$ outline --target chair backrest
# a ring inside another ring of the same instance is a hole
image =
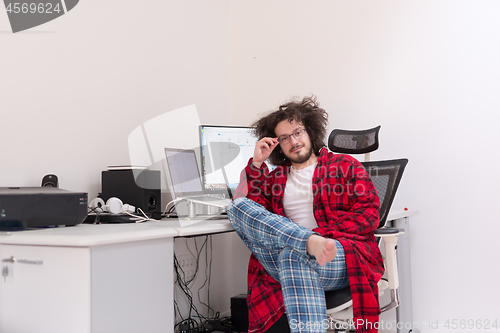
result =
[[[408,162],[408,159],[397,159],[393,160],[378,161],[366,162],[361,162],[367,171],[377,191],[380,201],[379,220],[380,218],[379,228],[385,226],[389,212],[398,188],[401,179],[405,168]]]
[[[328,141],[328,148],[334,152],[346,154],[365,154],[365,162],[362,163],[369,174],[376,188],[380,201],[380,210],[379,214],[380,220],[379,228],[385,226],[390,208],[392,204],[405,167],[409,159],[401,159],[382,161],[377,161],[369,162],[370,158],[369,153],[378,149],[379,145],[379,141],[378,136],[381,126],[378,126],[371,129],[363,130],[348,130],[334,129],[330,134]]]
[[[378,134],[381,126],[366,130],[348,130],[334,129],[330,134],[328,141],[328,148],[334,152],[346,154],[365,154],[365,161],[369,161],[369,153],[378,149],[379,145]]]
[[[379,218],[380,222],[378,228],[384,227],[387,221],[387,218],[395,196],[405,168],[409,159],[396,159],[393,160],[362,162],[362,164],[367,171],[376,189],[380,201]],[[338,312],[338,309],[344,309],[351,304],[352,297],[350,287],[348,286],[339,290],[325,291],[325,298],[327,311],[333,311],[330,313]],[[380,242],[380,238],[377,240]]]

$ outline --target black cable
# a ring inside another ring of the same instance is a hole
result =
[[[170,217],[170,216],[175,209],[176,203],[174,203],[168,210],[167,212],[165,209],[161,215],[162,218],[169,217]],[[167,205],[168,207],[168,204]]]
[[[174,270],[176,277],[177,284],[181,280],[179,272],[179,268],[182,272],[183,271],[179,264],[176,256],[174,252]],[[176,301],[174,299],[174,304],[176,307],[178,313],[181,320],[181,322],[185,320],[184,319],[182,316],[182,314]],[[182,286],[179,287],[182,289]]]
[[[189,305],[189,309],[188,318],[192,317],[191,316],[191,312],[193,305],[192,294],[191,296],[190,290],[188,287],[189,282],[185,280],[186,276],[184,271],[183,271],[182,267],[178,266],[182,273],[182,277],[178,272],[177,276],[177,280],[179,287],[186,297],[188,301]],[[181,315],[181,319],[183,319],[182,317]]]
[[[174,326],[176,327],[182,324],[189,324],[193,331],[197,333],[196,328],[201,333],[204,326],[209,320],[219,320],[220,313],[215,311],[210,305],[210,296],[211,274],[213,255],[213,239],[211,235],[206,235],[200,247],[198,243],[198,237],[194,238],[195,253],[191,252],[195,258],[196,263],[193,277],[186,281],[186,276],[174,253],[174,266],[177,282],[179,288],[185,296],[188,303],[189,310],[188,317],[184,318],[181,314],[179,304],[175,301],[175,310],[181,320]],[[193,294],[189,286],[197,278],[200,271],[200,266],[201,254],[205,252],[205,279],[197,292],[199,303],[207,308],[207,317],[200,313],[194,303]],[[207,304],[201,300],[201,290],[206,287],[207,289]],[[225,327],[224,331],[230,332],[230,320],[226,319],[224,323],[221,322],[222,327]]]
[[[202,317],[198,311],[194,303],[191,291],[189,285],[196,277],[198,273],[199,261],[199,257],[200,253],[198,251],[197,253],[195,273],[191,279],[186,280],[186,276],[182,268],[179,264],[175,255],[174,269],[176,270],[177,280],[178,285],[181,290],[185,295],[188,302],[189,309],[188,318],[184,319],[180,314],[181,321],[182,320],[179,324],[189,321],[190,325],[195,325],[192,323],[196,323],[196,328],[200,328],[199,327],[198,323],[191,318],[194,317],[198,317],[198,318]],[[179,272],[179,268],[182,273],[182,277]],[[197,250],[196,239],[195,241],[195,246]],[[196,315],[192,313],[195,311]]]
[[[95,213],[95,218],[93,224],[97,224],[100,223],[100,215],[102,211],[101,212],[101,208],[97,207],[91,208],[92,207],[88,207],[88,211],[87,215],[93,213]]]
[[[200,257],[204,247],[206,248],[207,240],[208,240],[207,236],[205,236],[205,240],[202,244],[201,248],[198,251],[198,246],[196,237],[194,240],[196,252],[197,253],[196,258],[196,263],[195,276],[198,274]],[[195,308],[197,317],[198,318],[201,320],[206,320],[206,317],[199,313],[197,309],[198,308]],[[206,306],[208,306],[202,302],[199,296],[199,289],[198,292],[198,299],[200,303]],[[207,284],[204,281],[203,285]]]
[[[190,282],[185,281],[185,277],[186,277],[185,273],[182,268],[179,264],[177,258],[174,253],[174,269],[176,274],[178,286],[187,298],[189,305],[189,313],[188,318],[184,319],[176,301],[175,303],[177,307],[177,311],[181,320],[176,326],[187,322],[191,326],[193,320],[191,318],[191,311],[194,306],[192,296],[189,289],[188,285]]]
[[[205,237],[207,238],[206,239],[204,244],[206,244],[205,249],[205,280],[203,284],[198,290],[198,299],[200,303],[207,307],[208,311],[208,317],[210,317],[210,310],[215,316],[215,312],[210,306],[210,282],[211,274],[212,256],[213,252],[212,243],[212,236],[210,235]],[[207,304],[201,301],[200,293],[201,289],[206,285],[207,285]],[[210,243],[210,260],[209,262],[208,249],[208,240],[210,240],[209,245]]]

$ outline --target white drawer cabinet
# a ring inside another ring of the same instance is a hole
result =
[[[86,247],[23,245],[0,245],[0,255],[3,274],[0,281],[0,292],[1,304],[0,313],[1,333],[110,333],[165,332],[173,328],[173,238],[156,239],[90,246]],[[12,263],[9,258],[16,258]]]
[[[90,332],[91,271],[90,266],[90,248],[81,248],[34,246],[2,245],[0,251],[2,260],[16,258],[14,262],[2,261],[2,271],[1,290],[1,322],[2,332],[9,333],[34,333],[71,332],[78,333]]]

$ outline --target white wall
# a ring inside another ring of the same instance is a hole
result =
[[[495,167],[500,161],[496,150],[500,136],[497,129],[499,123],[500,57],[500,4],[496,1],[448,1],[442,0],[400,1],[272,1],[232,2],[232,106],[235,122],[250,124],[263,113],[272,110],[293,95],[302,96],[314,93],[330,117],[330,128],[361,129],[382,125],[380,150],[372,154],[372,160],[406,157],[410,160],[394,205],[395,209],[418,209],[421,214],[412,220],[412,259],[414,302],[414,321],[424,323],[439,321],[441,331],[447,319],[498,319],[497,301],[500,295],[497,278],[500,273],[498,236],[500,229],[495,211],[500,199],[500,193],[497,189],[500,179]],[[435,331],[423,325],[423,331]]]
[[[201,1],[155,0],[146,1],[116,0],[101,1],[83,0],[72,10],[56,20],[23,32],[12,34],[6,11],[0,8],[0,186],[40,186],[43,175],[54,172],[59,178],[60,187],[68,190],[88,192],[90,200],[101,190],[101,172],[109,165],[129,165],[128,136],[134,129],[150,119],[184,106],[196,104],[201,123],[231,124],[230,35],[230,9],[228,0]],[[220,284],[231,273],[225,260],[214,264],[211,305],[221,311],[229,311],[229,300],[232,295],[232,279]],[[214,244],[214,257],[219,258],[231,253],[224,248],[231,244],[229,240],[228,244]],[[175,128],[177,124],[166,124],[165,131]],[[219,243],[223,236],[213,236]],[[181,255],[188,251],[180,247]]]
[[[494,128],[498,122],[500,64],[498,2],[457,0],[385,1],[275,0],[235,1],[211,0],[134,2],[129,0],[99,2],[83,0],[73,10],[59,19],[22,33],[11,34],[5,11],[0,10],[0,149],[2,155],[0,186],[39,186],[43,174],[56,173],[62,188],[75,191],[87,191],[92,198],[100,189],[100,173],[109,164],[128,164],[127,136],[132,130],[144,122],[168,111],[195,103],[202,123],[249,124],[262,113],[271,110],[293,95],[301,96],[314,93],[330,115],[330,128],[360,129],[381,124],[381,149],[372,155],[374,159],[408,157],[410,161],[394,206],[420,210],[420,215],[413,220],[412,263],[414,282],[414,320],[422,322],[451,319],[495,319],[500,288],[496,282],[499,272],[497,236],[499,230],[495,209],[499,198],[496,148],[499,137]],[[242,281],[230,281],[235,292],[244,292]],[[247,253],[234,238],[234,253]],[[246,258],[239,263],[246,266]]]
[[[48,173],[57,174],[61,188],[76,191],[86,191],[94,198],[100,189],[100,172],[110,165],[130,164],[127,137],[133,129],[150,119],[186,105],[196,104],[201,122],[230,123],[230,26],[228,1],[149,1],[145,3],[127,0],[96,1],[82,0],[75,8],[60,18],[35,28],[15,34],[11,33],[6,12],[0,9],[0,149],[2,156],[0,186],[39,186],[44,175]]]

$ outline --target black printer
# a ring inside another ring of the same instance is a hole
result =
[[[0,187],[0,228],[6,229],[11,225],[20,225],[24,228],[44,227],[65,225],[66,226],[73,226],[82,223],[86,217],[88,212],[88,194],[68,191],[53,187]]]

